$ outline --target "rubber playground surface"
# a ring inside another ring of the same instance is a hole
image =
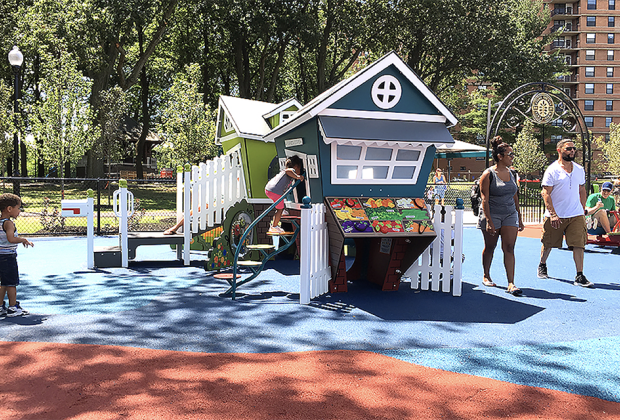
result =
[[[481,233],[471,226],[465,228],[465,256],[462,297],[440,292],[411,290],[406,280],[396,292],[382,292],[368,282],[350,283],[348,293],[322,295],[307,305],[299,305],[299,262],[288,260],[273,261],[258,279],[239,289],[237,301],[221,295],[226,283],[210,276],[200,267],[201,253],[192,253],[193,266],[185,267],[173,261],[176,253],[167,246],[138,247],[137,262],[128,268],[86,270],[85,238],[34,238],[35,248],[17,250],[21,276],[18,298],[30,316],[0,319],[0,365],[5,381],[0,397],[1,419],[480,419],[620,419],[620,327],[618,316],[620,297],[620,255],[610,254],[611,249],[587,245],[584,274],[596,285],[592,290],[573,285],[574,265],[569,250],[553,250],[548,262],[550,280],[535,277],[540,248],[537,229],[528,229],[516,242],[516,285],[524,291],[522,298],[507,294],[501,250],[497,248],[491,274],[498,288],[482,287],[481,253],[483,245]],[[116,238],[96,238],[96,245],[114,244]]]

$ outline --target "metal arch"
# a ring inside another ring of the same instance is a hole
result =
[[[582,158],[583,164],[586,174],[586,188],[589,192],[590,184],[591,158],[591,134],[585,124],[585,120],[575,101],[560,88],[552,84],[544,82],[532,82],[521,85],[508,94],[501,102],[499,107],[495,112],[487,130],[487,137],[486,141],[487,149],[487,156],[486,163],[488,166],[489,158],[490,139],[498,134],[501,125],[510,110],[515,110],[525,118],[540,124],[532,119],[530,115],[528,115],[531,110],[531,103],[521,103],[522,107],[527,107],[524,111],[515,105],[527,96],[532,96],[538,93],[544,92],[561,101],[555,105],[552,122],[562,118],[563,122],[561,127],[565,132],[577,134],[577,130],[581,138],[583,151]],[[574,123],[572,127],[566,124],[565,115],[569,115],[573,119]],[[558,115],[557,108],[561,105],[565,105],[562,113]],[[517,126],[521,120],[520,120],[511,127]]]

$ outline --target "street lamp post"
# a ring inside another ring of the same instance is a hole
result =
[[[13,159],[13,177],[19,177],[19,137],[17,131],[17,121],[19,90],[19,74],[21,66],[23,62],[23,55],[17,46],[14,46],[8,55],[9,64],[13,67],[14,75],[14,117],[15,127],[13,143],[14,152]],[[20,195],[20,184],[18,180],[13,180],[13,194]]]

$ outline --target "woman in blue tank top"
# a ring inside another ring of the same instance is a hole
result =
[[[492,155],[496,164],[485,171],[480,178],[481,199],[481,206],[479,215],[478,228],[482,230],[485,246],[482,255],[482,262],[484,274],[483,279],[483,285],[491,287],[496,286],[490,276],[490,268],[499,236],[502,238],[502,248],[504,255],[504,262],[508,284],[506,292],[519,297],[522,293],[514,284],[514,276],[515,262],[514,249],[518,232],[524,230],[518,200],[517,174],[510,169],[514,158],[513,148],[503,141],[499,135],[492,140],[493,151]]]

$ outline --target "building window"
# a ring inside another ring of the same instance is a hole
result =
[[[609,61],[613,61],[614,59],[614,50],[608,50],[607,53],[607,60]]]
[[[593,127],[593,117],[589,116],[588,116],[584,117],[586,127]]]
[[[595,60],[595,50],[586,50],[586,60],[590,61]]]
[[[591,33],[587,33],[586,36],[586,43],[591,44],[595,43],[596,35],[597,34]]]
[[[596,0],[587,0],[587,9],[590,10],[596,10]]]
[[[234,130],[234,126],[233,126],[232,122],[228,116],[229,115],[225,115],[224,118],[224,132],[227,133],[228,133]]]
[[[606,117],[605,120],[605,125],[606,127],[610,127],[610,125],[612,122],[612,117]]]
[[[416,184],[420,165],[424,158],[424,149],[419,147],[404,148],[400,146],[390,147],[374,147],[363,144],[359,145],[341,145],[335,142],[331,143],[332,151],[332,184],[339,184]]]
[[[615,17],[613,16],[609,16],[608,19],[608,27],[615,27]]]
[[[615,10],[615,0],[608,0],[608,10]]]
[[[586,83],[585,86],[585,93],[588,94],[593,94],[594,92],[594,84],[592,83]]]
[[[584,110],[586,111],[590,111],[594,110],[594,101],[592,100],[585,100],[584,103]]]
[[[609,83],[607,84],[606,85],[606,94],[613,94],[613,84]]]
[[[596,26],[596,17],[594,16],[589,16],[587,17],[586,18],[586,25],[589,26]]]
[[[594,77],[595,75],[595,68],[593,67],[585,67],[585,77]]]
[[[614,73],[614,68],[612,67],[607,67],[606,74],[607,77],[613,77]]]
[[[607,100],[606,103],[606,111],[613,111],[613,101],[611,100]]]
[[[610,44],[614,44],[615,42],[615,35],[613,33],[609,33],[607,37],[607,43]]]
[[[605,135],[605,141],[607,144],[610,140],[610,135],[611,134],[607,133]]]

